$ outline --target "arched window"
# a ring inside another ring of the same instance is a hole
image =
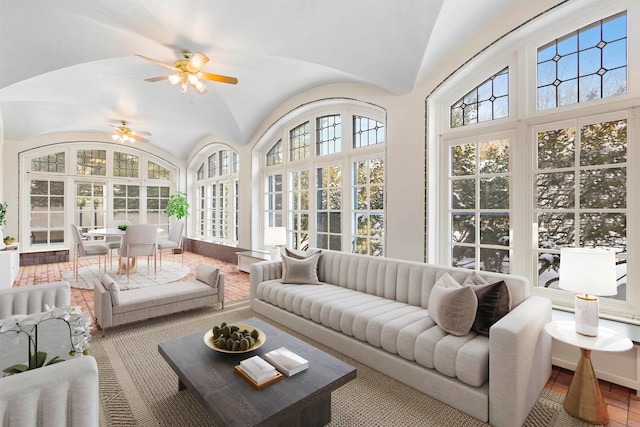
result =
[[[286,227],[288,235],[288,246],[299,249],[315,247],[380,256],[384,255],[385,235],[384,193],[385,189],[385,116],[382,110],[355,104],[346,106],[320,107],[303,114],[293,112],[268,134],[269,141],[262,141],[257,145],[265,147],[261,151],[262,236],[266,227]],[[260,236],[259,247],[264,247]],[[286,159],[281,155],[287,151]]]
[[[223,244],[238,245],[239,166],[239,154],[224,144],[214,144],[203,154],[199,155],[194,161],[195,179],[194,200],[195,214],[193,218],[195,231],[194,237]]]
[[[168,228],[168,220],[165,210],[169,194],[174,191],[179,169],[162,159],[134,148],[102,143],[82,142],[70,142],[36,148],[20,153],[20,167],[28,172],[28,177],[22,191],[20,236],[25,249],[40,249],[72,244],[67,231],[69,224],[75,224],[85,231],[105,227],[108,221],[126,219],[136,223],[152,223],[163,229],[166,235]]]
[[[507,56],[496,43],[451,77],[427,102],[432,112],[429,118],[431,144],[438,147],[428,167],[428,178],[437,181],[437,215],[432,216],[430,229],[437,230],[432,261],[475,269],[518,274],[528,277],[534,293],[546,296],[559,306],[573,307],[573,294],[559,288],[560,249],[564,247],[604,247],[616,252],[618,282],[617,295],[601,298],[602,312],[624,317],[640,315],[640,294],[627,289],[640,272],[628,259],[638,256],[631,218],[637,217],[638,195],[629,188],[631,172],[640,165],[640,152],[632,149],[628,137],[639,126],[637,107],[640,94],[626,80],[635,73],[627,67],[640,63],[640,51],[627,36],[627,13],[640,17],[638,8],[620,9],[632,3],[622,0],[609,3],[607,8],[577,14],[552,12],[537,21],[535,30],[524,26],[503,39],[513,51]],[[489,94],[496,96],[496,81],[500,78],[508,79],[499,93],[508,93],[509,106],[496,117],[496,108],[487,103],[485,115],[481,112]]]

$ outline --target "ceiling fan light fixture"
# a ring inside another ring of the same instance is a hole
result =
[[[187,77],[187,79],[191,84],[195,85],[200,82],[197,76],[191,73],[189,73]]]
[[[171,74],[173,75],[169,75],[168,78],[169,82],[173,85],[175,85],[181,81],[182,79],[182,77],[178,74]]]

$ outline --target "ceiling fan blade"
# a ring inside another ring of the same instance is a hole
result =
[[[175,67],[175,66],[164,63],[156,60],[139,54],[134,54],[148,61],[152,62],[156,64],[170,69],[175,71],[179,71],[181,70]]]
[[[204,72],[200,72],[199,74],[198,72],[198,77],[208,80],[221,82],[231,84],[236,84],[238,83],[238,79],[233,77],[226,76],[208,73]]]
[[[166,75],[162,76],[156,77],[144,79],[145,81],[152,82],[160,81],[165,80],[169,78],[169,75]]]
[[[191,72],[198,72],[208,61],[209,63],[209,58],[205,55],[199,52],[197,52],[192,55],[187,65],[187,69]]]
[[[130,137],[131,138],[135,139],[136,141],[145,142],[150,142],[149,140],[140,136],[136,134],[131,134]]]

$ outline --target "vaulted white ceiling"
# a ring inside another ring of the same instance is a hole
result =
[[[111,0],[107,1],[49,0],[0,0],[0,112],[6,139],[20,140],[55,132],[84,131],[111,131],[110,123],[126,119],[134,130],[151,132],[151,143],[183,159],[198,141],[210,135],[245,145],[260,122],[279,104],[304,90],[330,83],[358,82],[373,85],[395,94],[409,93],[425,79],[430,71],[454,49],[519,0]],[[172,65],[183,48],[201,52],[211,58],[202,71],[238,77],[237,86],[207,81],[208,93],[200,96],[189,89],[184,95],[166,81],[150,83],[143,79],[166,74],[167,69],[137,57],[136,52]]]

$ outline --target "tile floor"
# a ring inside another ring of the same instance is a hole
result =
[[[613,427],[629,426],[640,427],[640,398],[633,390],[604,381],[600,381],[601,390],[606,403],[610,419],[608,426]],[[191,271],[187,278],[195,278],[195,271],[200,261],[217,265],[225,272],[225,301],[235,301],[248,298],[249,294],[249,274],[237,270],[235,264],[231,264],[195,254],[186,251],[183,261],[190,267]],[[69,262],[21,267],[14,286],[24,286],[60,280],[63,274],[73,269],[73,264]],[[554,366],[549,380],[546,387],[562,394],[566,394],[573,375],[572,371],[560,368]],[[93,317],[93,290],[72,289],[72,304],[80,306]],[[80,267],[97,263],[97,259],[80,258]],[[179,256],[175,255],[174,262],[179,262]]]

